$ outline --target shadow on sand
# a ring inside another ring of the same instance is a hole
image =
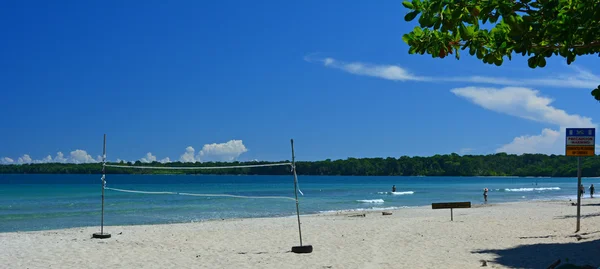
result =
[[[572,263],[580,266],[585,265],[591,265],[595,268],[600,265],[600,239],[575,242],[571,243],[555,243],[543,244],[521,245],[514,248],[504,249],[491,249],[474,251],[471,253],[484,254],[491,254],[496,255],[496,259],[489,261],[511,268],[546,268],[557,260],[561,260],[560,266],[567,263]]]
[[[600,216],[600,212],[598,213],[586,214],[582,214],[581,217],[582,219],[585,218],[599,217]],[[575,218],[578,216],[576,215],[567,215],[563,216],[559,216],[554,218],[555,219],[562,219]]]

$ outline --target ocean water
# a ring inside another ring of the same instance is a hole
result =
[[[489,188],[488,203],[496,203],[533,200],[576,199],[577,178],[523,178],[501,177],[417,177],[299,176],[299,187],[304,195],[299,194],[301,214],[308,214],[344,210],[377,210],[428,205],[434,202],[469,201],[475,204],[483,203],[483,188]],[[101,206],[101,184],[100,175],[0,175],[0,232],[41,230],[100,225]],[[226,197],[202,197],[177,195],[128,193],[106,190],[105,199],[105,225],[125,225],[191,222],[215,219],[286,216],[295,216],[295,201],[283,199],[249,199]],[[141,191],[198,193],[203,194],[225,194],[249,196],[281,196],[294,197],[293,176],[287,176],[138,175],[107,175],[107,187]],[[590,199],[587,188],[591,183],[600,186],[600,178],[584,178],[583,183],[586,187],[586,199]],[[391,193],[392,184],[397,186],[396,193]]]

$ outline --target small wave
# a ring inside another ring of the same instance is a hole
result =
[[[395,195],[401,195],[414,194],[414,191],[405,191],[401,192],[378,192],[378,194],[382,194]]]
[[[541,188],[511,188],[513,189],[508,188],[504,189],[505,191],[512,192],[522,192],[537,191],[556,190],[560,190],[560,188],[558,187],[543,187]]]
[[[384,203],[384,200],[382,199],[373,199],[371,200],[357,200],[357,202],[364,203]]]

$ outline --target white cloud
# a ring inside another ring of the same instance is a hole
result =
[[[339,69],[355,75],[371,76],[389,80],[400,81],[429,80],[429,78],[416,76],[410,73],[405,69],[399,66],[393,65],[376,65],[358,62],[348,63],[339,61],[332,58],[327,58],[320,60],[312,60],[306,57],[304,59],[310,62],[315,61],[322,62],[324,66]]]
[[[242,140],[231,140],[224,143],[219,143],[205,144],[199,152],[196,155],[194,147],[189,146],[186,148],[186,152],[180,156],[179,161],[184,162],[194,162],[217,161],[233,161],[237,159],[240,155],[248,151]]]
[[[187,147],[185,153],[180,156],[179,161],[184,162],[219,161],[234,161],[242,154],[248,151],[241,140],[231,140],[225,143],[221,143],[205,144],[200,151],[196,152],[194,148],[190,146]],[[77,164],[86,163],[97,163],[102,161],[102,156],[98,156],[94,158],[84,150],[78,149],[71,152],[67,158],[62,152],[58,152],[54,158],[50,155],[38,160],[34,160],[27,153],[17,159],[16,164],[37,163],[73,163]],[[139,160],[143,163],[149,163],[157,161],[161,163],[168,163],[172,160],[168,157],[158,160],[158,158],[149,151]],[[16,162],[7,156],[0,159],[0,164],[12,164]],[[127,162],[126,160],[116,159],[116,163]]]
[[[498,148],[495,152],[502,152],[518,154],[527,153],[564,154],[565,129],[568,127],[575,128],[580,127],[584,128],[586,127],[597,128],[597,124],[593,123],[591,118],[575,114],[570,114],[551,105],[552,99],[540,95],[539,91],[520,87],[508,87],[500,89],[490,88],[467,87],[450,90],[456,95],[464,98],[486,109],[509,115],[556,126],[558,130],[546,128],[538,135],[526,135],[517,137],[511,142]]]
[[[16,163],[18,164],[35,163],[33,164],[40,163],[82,163],[97,162],[83,150],[78,150],[71,152],[71,158],[65,158],[63,152],[58,152],[54,158],[50,155],[38,160],[32,159],[30,155],[25,154],[17,159]],[[15,163],[14,160],[8,157],[0,158],[0,164],[10,164]]]
[[[496,152],[502,152],[519,154],[526,153],[537,153],[556,154],[564,153],[564,139],[561,139],[561,134],[562,130],[558,131],[547,128],[544,128],[540,135],[527,135],[516,137],[509,143],[497,149]]]
[[[84,150],[83,150],[78,149],[71,152],[70,151],[70,155],[69,162],[76,163],[76,164],[83,163],[94,163],[99,161],[95,159]]]
[[[18,158],[17,162],[18,164],[31,163],[32,161],[31,157],[27,154],[24,154],[24,155]]]
[[[53,160],[51,155],[49,155],[44,158],[40,160],[35,160],[32,162],[37,163],[51,163]]]
[[[352,74],[375,77],[396,81],[418,81],[441,82],[459,82],[489,84],[504,86],[543,86],[567,88],[577,88],[592,89],[597,87],[600,83],[600,77],[582,69],[577,67],[571,66],[576,72],[568,75],[562,74],[558,76],[545,78],[524,78],[514,79],[503,77],[475,76],[438,77],[419,76],[411,73],[407,69],[397,65],[391,65],[373,64],[357,62],[344,62],[331,58],[317,59],[306,56],[305,60],[309,62],[318,62],[323,64],[323,66],[338,69]]]
[[[490,88],[468,87],[450,90],[456,95],[463,97],[478,105],[490,110],[539,122],[548,123],[561,126],[578,127],[588,127],[593,126],[591,118],[585,117],[578,115],[570,115],[565,111],[549,105],[554,101],[547,97],[540,96],[538,91],[526,88],[518,87],[508,87],[500,89]]]
[[[64,154],[61,152],[57,152],[57,154],[55,158],[54,157],[54,162],[60,163],[64,163],[68,161],[66,160],[68,159],[64,158]]]
[[[225,143],[221,143],[205,144],[198,154],[196,158],[197,161],[233,161],[237,159],[240,155],[248,151],[244,144],[242,140],[231,140]]]
[[[13,164],[14,162],[14,160],[10,158],[6,157],[2,157],[4,158],[0,158],[0,164]]]
[[[139,160],[140,162],[145,163],[150,163],[155,162],[157,161],[157,157],[152,154],[151,152],[148,152],[144,157]],[[163,163],[167,163],[171,162],[170,158],[168,157],[158,160],[158,162]],[[194,148],[190,149],[192,152],[192,157],[193,155],[193,149]],[[119,158],[118,160],[117,158],[117,162],[120,162]],[[187,160],[187,156],[186,154],[186,158]]]
[[[193,147],[189,146],[186,148],[186,152],[182,155],[181,155],[179,160],[182,162],[196,162],[194,155],[195,154],[195,150]]]
[[[140,162],[144,163],[148,163],[155,162],[157,160],[156,156],[153,156],[151,152],[149,152],[145,155],[146,156],[142,158],[141,157]]]

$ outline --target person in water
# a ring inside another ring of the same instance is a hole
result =
[[[484,194],[483,192],[484,200],[487,204],[488,189],[489,188],[484,188]]]
[[[582,197],[583,197],[583,196],[585,192],[585,190],[583,184],[581,184],[579,190],[579,196]]]
[[[593,184],[591,184],[590,188],[589,186],[590,194],[590,196],[592,199],[595,191],[595,188]]]
[[[397,186],[393,185],[392,190],[392,192],[396,192],[396,187]]]

